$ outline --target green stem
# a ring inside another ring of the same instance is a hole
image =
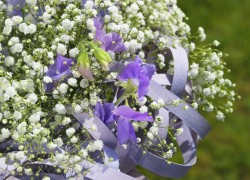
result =
[[[121,102],[127,98],[124,93],[114,104],[117,105],[121,103]]]

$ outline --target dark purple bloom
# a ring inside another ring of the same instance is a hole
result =
[[[118,53],[123,52],[128,50],[128,49],[124,44],[121,36],[118,34],[114,32],[113,32],[106,34],[106,32],[103,28],[103,22],[101,18],[100,17],[96,17],[94,20],[94,24],[96,28],[96,31],[95,40],[100,42],[101,44],[101,48],[105,50],[106,51],[112,51]]]
[[[153,120],[152,116],[148,116],[148,114],[146,113],[141,113],[134,110],[126,106],[119,106],[113,110],[113,114],[119,116],[119,118],[117,122],[117,132],[118,142],[121,144],[126,144],[129,139],[133,141],[133,142],[137,142],[136,135],[133,127],[130,121],[132,120],[137,121],[145,121],[152,122]]]
[[[6,3],[7,9],[7,13],[10,17],[15,16],[22,16],[22,10],[23,6],[27,3],[26,2],[25,0],[7,0]],[[9,7],[13,7],[13,10],[9,10],[12,9]]]
[[[45,89],[45,91],[50,92],[53,90],[55,83],[56,85],[59,81],[63,81],[66,78],[71,74],[71,70],[70,69],[75,62],[75,60],[68,58],[61,56],[63,55],[58,54],[55,60],[54,64],[50,65],[48,71],[46,72],[46,76],[48,76],[52,78],[53,82],[54,83],[50,83],[46,84]]]
[[[98,117],[106,124],[110,123],[111,122],[112,122],[118,118],[114,115],[113,116],[113,111],[115,107],[113,103],[103,103],[103,106],[99,101],[95,107],[94,112],[94,114]]]
[[[153,75],[156,70],[155,65],[146,64],[142,64],[142,61],[139,56],[136,56],[135,61],[130,63],[126,66],[121,74],[120,73],[119,80],[123,81],[132,80],[133,84],[138,87],[138,98],[140,98],[147,94],[148,92],[148,87],[151,79]]]

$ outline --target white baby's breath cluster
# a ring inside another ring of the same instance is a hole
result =
[[[73,115],[83,113],[88,114],[91,118],[94,114],[94,107],[99,102],[110,102],[114,100],[114,96],[120,92],[119,88],[115,91],[110,82],[118,87],[121,83],[117,81],[118,73],[105,71],[95,56],[93,49],[89,49],[90,67],[95,80],[91,81],[81,76],[75,61],[70,64],[65,63],[70,66],[71,76],[65,80],[57,81],[48,75],[49,67],[54,64],[58,54],[68,58],[77,59],[81,52],[80,41],[85,40],[90,42],[95,41],[96,28],[94,22],[94,18],[102,14],[106,33],[115,32],[119,34],[128,50],[122,53],[108,52],[113,62],[120,61],[126,64],[127,59],[132,59],[136,53],[144,60],[154,59],[154,63],[160,70],[164,70],[170,75],[174,73],[174,62],[166,57],[164,53],[165,48],[182,46],[189,51],[191,61],[189,75],[194,95],[194,99],[191,103],[194,108],[201,107],[208,112],[215,111],[217,119],[224,120],[224,113],[233,111],[232,106],[235,99],[235,94],[232,88],[236,85],[224,77],[224,73],[229,70],[225,68],[226,63],[222,59],[226,56],[213,47],[220,45],[218,41],[214,41],[210,48],[204,47],[198,48],[192,39],[190,41],[191,32],[189,27],[184,21],[186,17],[177,5],[176,0],[126,0],[122,1],[112,0],[87,0],[84,6],[80,0],[53,0],[49,1],[33,0],[21,0],[19,4],[9,4],[0,0],[0,144],[13,139],[19,151],[10,152],[1,152],[1,156],[12,162],[20,175],[25,174],[31,176],[36,174],[26,162],[42,162],[47,161],[58,168],[57,172],[73,172],[77,174],[87,173],[88,169],[82,169],[80,161],[95,162],[95,156],[99,153],[98,158],[104,158],[103,151],[104,145],[102,141],[93,139],[86,129],[82,127]],[[170,128],[173,132],[169,132],[173,140],[183,133],[183,129],[174,129],[170,126],[162,126],[163,116],[155,116],[153,123],[132,121],[132,125],[135,131],[144,133],[147,140],[143,146],[146,150],[153,148],[156,142],[159,149],[167,150],[160,153],[161,157],[167,160],[178,150],[173,143],[169,143],[159,138],[159,128]],[[131,105],[135,110],[152,115],[166,105],[163,99],[153,102],[149,97],[144,97],[138,100],[132,101]],[[198,29],[197,39],[204,41],[206,37],[203,27]],[[211,101],[220,97],[227,98],[223,105],[218,106]],[[45,88],[51,84],[54,84],[53,90],[48,93]],[[91,131],[97,131],[96,124],[91,124]],[[139,136],[136,141],[140,144],[142,140]],[[170,105],[180,104],[178,102],[174,102]],[[47,176],[42,179],[49,179]]]

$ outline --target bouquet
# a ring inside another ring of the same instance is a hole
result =
[[[199,112],[205,111],[213,113],[218,120],[223,121],[226,113],[233,112],[232,106],[236,96],[233,90],[235,84],[223,76],[228,72],[224,58],[228,56],[215,48],[221,44],[216,40],[210,44],[201,43],[207,37],[201,27],[193,34],[185,21],[187,17],[178,7],[175,0],[86,0],[1,0],[0,5],[0,151],[0,172],[2,180],[13,176],[19,179],[76,179],[80,178],[93,179],[134,179],[141,175],[135,170],[139,167],[163,177],[179,178],[185,175],[190,167],[196,163],[196,143],[209,133],[210,126]],[[171,159],[179,151],[183,155],[183,164],[174,163]]]

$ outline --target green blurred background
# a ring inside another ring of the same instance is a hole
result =
[[[204,180],[208,179],[215,180],[250,180],[250,143],[249,139],[250,125],[250,97],[249,93],[250,87],[250,45],[250,0],[179,0],[178,2],[179,6],[189,18],[188,23],[193,31],[196,31],[199,26],[204,27],[207,37],[206,42],[211,42],[215,39],[221,42],[220,50],[229,54],[227,62],[232,71],[228,76],[235,82],[237,83],[236,92],[242,96],[242,100],[236,102],[234,106],[235,110],[233,114],[228,115],[224,123],[219,122],[209,116],[209,120],[212,125],[212,131],[205,139],[198,144],[198,162],[188,173],[183,179],[188,180]]]
[[[227,115],[225,122],[220,122],[215,119],[214,116],[205,116],[212,125],[212,130],[205,139],[199,142],[198,147],[198,159],[197,163],[188,173],[182,180],[250,180],[250,143],[249,139],[250,125],[250,96],[248,92],[250,88],[250,57],[250,0],[178,0],[178,4],[179,6],[189,18],[188,23],[191,26],[192,32],[196,32],[199,26],[204,27],[207,37],[206,43],[209,43],[216,39],[221,42],[220,50],[230,55],[226,60],[231,71],[227,76],[237,84],[235,91],[241,95],[242,99],[235,102],[234,113]],[[162,180],[165,178],[161,178],[152,176],[150,179]]]

